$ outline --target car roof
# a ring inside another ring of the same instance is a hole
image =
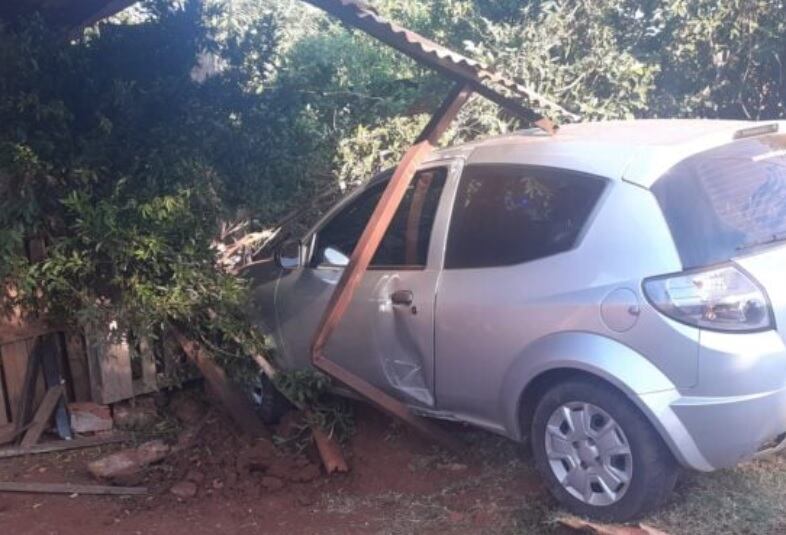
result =
[[[624,180],[649,187],[672,166],[691,155],[733,141],[740,131],[767,125],[778,125],[780,132],[786,132],[786,121],[741,121],[698,119],[649,119],[590,122],[563,125],[553,137],[538,129],[530,129],[478,141],[437,151],[428,160],[433,162],[456,157],[464,157],[469,164],[511,163],[565,168],[619,180]]]

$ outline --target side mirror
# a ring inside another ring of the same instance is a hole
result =
[[[299,240],[289,240],[281,244],[276,251],[275,256],[275,261],[278,266],[284,269],[292,270],[301,266],[302,256],[302,246]]]
[[[338,267],[344,267],[348,265],[350,259],[345,254],[338,250],[332,247],[326,247],[323,253],[323,258],[325,263],[331,266]]]

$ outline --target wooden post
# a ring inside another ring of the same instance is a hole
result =
[[[354,294],[397,210],[418,167],[435,147],[443,134],[471,95],[472,91],[468,85],[458,83],[435,113],[415,143],[406,153],[395,170],[357,244],[330,300],[314,337],[312,345],[312,362],[315,367],[330,375],[365,397],[387,412],[401,419],[415,428],[451,448],[455,447],[455,442],[435,426],[413,415],[403,403],[356,375],[326,358],[324,350],[329,339],[347,310]]]
[[[66,334],[65,338],[71,382],[71,386],[73,391],[73,401],[79,402],[91,400],[90,382],[90,375],[88,369],[88,360],[83,337],[81,333],[74,331]]]
[[[173,329],[173,335],[188,357],[198,368],[206,381],[217,395],[227,411],[244,432],[255,438],[264,437],[269,437],[270,433],[261,422],[256,414],[253,406],[247,398],[238,392],[236,387],[232,385],[224,370],[209,357],[205,353],[199,343],[191,340],[177,329]]]
[[[134,394],[130,351],[127,333],[115,336],[110,325],[105,330],[97,329],[92,327],[85,332],[86,337],[90,384],[92,399],[98,403],[108,404],[132,398]]]

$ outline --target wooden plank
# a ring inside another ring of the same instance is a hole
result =
[[[11,414],[11,421],[17,421],[17,414],[19,410],[19,405],[25,384],[25,377],[28,361],[28,345],[26,341],[22,340],[3,345],[2,348],[2,355],[3,369],[7,391],[7,397]]]
[[[0,446],[14,441],[19,436],[29,428],[33,424],[29,424],[18,430],[13,424],[7,424],[0,427]]]
[[[4,345],[10,343],[26,340],[51,333],[65,330],[65,326],[60,324],[51,324],[44,320],[35,320],[31,319],[25,320],[20,319],[9,322],[4,321],[0,322],[0,344]]]
[[[229,414],[243,431],[253,437],[269,437],[270,433],[258,417],[249,399],[240,393],[237,387],[231,383],[223,369],[206,354],[199,344],[190,340],[177,329],[173,329],[173,334],[190,360],[194,362]]]
[[[139,340],[139,356],[141,364],[141,378],[133,382],[134,395],[137,396],[158,390],[157,377],[157,370],[154,352],[148,338],[144,337]]]
[[[327,343],[350,304],[355,292],[396,212],[418,167],[432,150],[470,96],[472,92],[468,86],[457,83],[412,147],[406,153],[396,168],[367,224],[333,293],[312,342],[312,362],[314,366],[326,372],[388,412],[449,447],[455,447],[455,441],[435,426],[413,415],[403,403],[354,374],[326,358],[323,351]]]
[[[91,401],[90,382],[87,354],[82,334],[77,332],[70,332],[65,334],[65,340],[69,373],[73,396],[72,401],[79,402]]]
[[[40,393],[41,385],[39,379],[41,374],[40,367],[40,354],[37,350],[38,339],[35,341],[25,341],[26,348],[25,371],[14,418],[15,425],[19,428],[25,425],[30,421],[32,414],[32,408],[38,404],[43,398],[43,394]]]
[[[68,494],[101,495],[143,495],[148,493],[147,487],[127,487],[84,484],[60,483],[7,482],[0,482],[0,492],[33,493]]]
[[[37,362],[33,363],[34,380],[32,385],[31,402],[29,406],[30,414],[33,410],[33,408],[39,406],[46,393],[47,389],[41,366],[40,353],[39,353]],[[51,333],[42,336],[38,338],[34,338],[26,340],[28,357],[28,363],[34,358],[34,351],[36,351],[39,344],[49,336],[55,336]]]
[[[0,426],[7,424],[11,421],[10,418],[10,411],[8,405],[8,400],[5,393],[4,380],[4,374],[2,362],[2,350],[0,347]]]
[[[109,329],[104,333],[90,331],[87,335],[87,342],[88,362],[90,374],[92,400],[105,404],[109,404],[128,399],[134,396],[130,349],[125,335],[118,341],[109,335]]]
[[[64,389],[62,385],[57,385],[50,388],[47,392],[43,400],[38,408],[34,417],[32,425],[25,435],[20,444],[22,448],[29,448],[37,443],[50,421],[54,413],[64,394]]]
[[[113,434],[113,435],[79,438],[68,441],[63,440],[33,445],[29,448],[16,447],[12,447],[0,449],[0,459],[17,457],[27,455],[39,454],[94,447],[129,441],[130,436],[123,434]]]
[[[54,412],[54,417],[57,431],[60,438],[69,440],[74,437],[70,427],[70,419],[67,411],[65,391],[65,381],[62,371],[64,353],[61,336],[49,335],[41,339],[39,347],[44,383],[47,389],[57,386],[62,386],[63,393],[58,402]]]

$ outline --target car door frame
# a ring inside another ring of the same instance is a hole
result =
[[[431,169],[446,168],[445,181],[435,215],[430,238],[426,264],[423,268],[400,266],[369,266],[368,271],[377,273],[384,272],[393,274],[416,271],[430,271],[435,273],[430,306],[432,310],[431,339],[430,357],[426,371],[427,383],[433,400],[430,404],[419,402],[408,397],[402,400],[414,407],[438,409],[438,401],[436,397],[436,344],[434,335],[436,326],[436,294],[443,267],[447,236],[458,183],[465,164],[465,156],[447,155],[443,157],[437,157],[422,164],[417,168],[417,173]],[[301,268],[334,273],[337,279],[344,267],[329,265],[313,265],[316,252],[316,241],[318,234],[331,220],[371,187],[389,178],[391,171],[386,171],[373,178],[364,186],[358,188],[330,210],[314,225],[308,231],[302,241],[304,247],[303,264]],[[383,385],[393,394],[399,396],[400,392],[389,385]]]

